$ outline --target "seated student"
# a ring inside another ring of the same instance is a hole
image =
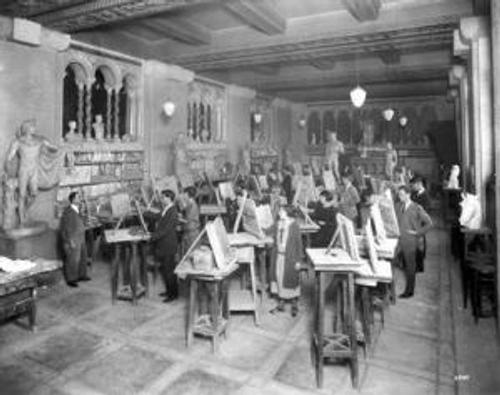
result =
[[[360,198],[357,190],[352,183],[352,179],[350,175],[342,175],[343,186],[340,195],[340,203],[339,207],[342,214],[353,221],[354,225],[357,226],[358,215],[358,211],[357,206],[360,202]]]
[[[279,213],[279,219],[276,228],[276,245],[273,251],[270,274],[271,278],[271,292],[277,295],[278,301],[277,307],[270,311],[272,313],[283,312],[285,308],[285,301],[291,301],[292,304],[291,311],[292,316],[296,316],[298,312],[298,299],[300,295],[299,270],[303,252],[302,240],[298,224],[292,216],[294,215],[292,210],[281,206]]]
[[[320,194],[318,203],[310,215],[311,219],[317,223],[320,227],[319,231],[311,236],[311,246],[315,248],[327,247],[337,227],[336,216],[338,212],[333,194],[329,191],[323,190]]]

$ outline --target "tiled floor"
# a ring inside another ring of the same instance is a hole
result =
[[[217,394],[369,394],[392,395],[451,394],[458,393],[476,395],[495,388],[494,361],[499,354],[495,344],[482,344],[493,337],[493,320],[483,320],[477,328],[471,323],[470,312],[458,310],[458,294],[456,271],[449,258],[445,231],[434,229],[429,238],[429,251],[425,273],[418,276],[416,298],[401,301],[387,310],[384,329],[377,321],[373,344],[365,360],[360,351],[360,392],[352,390],[349,369],[344,365],[326,365],[323,389],[317,390],[310,356],[311,298],[311,278],[305,278],[299,316],[292,318],[289,312],[273,315],[268,312],[275,303],[265,297],[261,307],[261,326],[255,327],[252,315],[232,315],[229,337],[222,341],[218,354],[212,354],[209,341],[196,337],[190,350],[185,348],[184,338],[186,305],[184,298],[172,304],[163,304],[157,294],[161,288],[159,283],[152,290],[150,299],[140,299],[138,307],[122,301],[112,306],[110,297],[108,265],[100,262],[93,269],[93,280],[77,289],[71,289],[62,284],[40,292],[37,334],[31,334],[22,323],[11,322],[0,326],[0,394],[12,395],[19,394]],[[480,369],[473,369],[467,352],[480,359],[483,352],[488,355]],[[458,382],[454,379],[457,372],[470,375],[469,379]],[[481,345],[475,346],[476,336],[483,336]],[[464,327],[454,327],[452,317]],[[404,285],[398,273],[398,289]]]

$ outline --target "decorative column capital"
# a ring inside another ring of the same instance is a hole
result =
[[[465,42],[469,44],[474,41],[476,41],[481,37],[489,37],[490,31],[490,26],[489,21],[487,17],[473,16],[475,17],[468,17],[460,19],[460,36]]]
[[[469,56],[470,51],[470,47],[467,42],[465,42],[460,33],[460,29],[455,29],[453,32],[453,53],[454,55],[459,57],[466,58]]]
[[[461,65],[453,65],[450,71],[450,80],[451,82],[451,78],[455,79],[459,81],[463,79],[467,78],[467,70],[465,66]]]

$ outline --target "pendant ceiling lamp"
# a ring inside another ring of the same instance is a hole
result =
[[[173,101],[167,100],[163,105],[163,110],[166,116],[168,117],[172,117],[174,113],[176,108],[175,103],[171,102]]]
[[[352,104],[357,108],[361,108],[365,102],[367,93],[365,89],[362,88],[359,84],[359,77],[357,63],[357,53],[355,56],[355,65],[356,83],[356,87],[351,90],[350,92],[350,96]]]
[[[367,91],[360,86],[358,84],[355,88],[350,91],[350,97],[352,102],[355,107],[360,108],[362,107],[366,99]]]
[[[383,116],[386,121],[391,121],[393,119],[395,112],[392,108],[388,108],[382,112]]]

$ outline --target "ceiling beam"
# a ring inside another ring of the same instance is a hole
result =
[[[159,34],[163,36],[163,38],[170,38],[191,45],[208,45],[211,41],[211,32],[207,29],[199,25],[195,25],[187,20],[179,18],[151,18],[140,25],[144,28]]]
[[[240,19],[246,24],[260,31],[269,35],[281,34],[285,32],[286,28],[286,21],[268,1],[260,0],[237,0],[233,1],[226,1],[224,5],[229,11]]]
[[[338,60],[347,59],[357,56],[364,56],[368,53],[373,53],[382,49],[393,48],[404,53],[449,48],[453,38],[452,32],[456,25],[452,23],[445,23],[428,26],[402,29],[369,34],[340,36],[299,40],[293,42],[276,44],[257,47],[233,50],[221,50],[217,52],[190,54],[171,57],[167,55],[163,60],[197,71],[201,71],[233,68],[282,63],[300,63],[309,64],[316,59],[323,59],[328,58]]]
[[[342,2],[347,11],[357,20],[360,22],[371,21],[375,20],[378,18],[381,5],[381,0],[342,0]]]
[[[392,49],[388,50],[376,51],[374,53],[380,58],[385,65],[389,65],[398,64],[401,62],[401,51],[396,49]]]
[[[335,59],[330,58],[326,58],[322,59],[320,58],[314,60],[310,62],[310,65],[320,70],[331,70],[335,67],[336,61]]]
[[[43,25],[50,28],[66,32],[74,32],[88,29],[103,25],[125,21],[140,18],[197,4],[218,2],[216,0],[94,0],[85,3],[32,15],[28,17]]]

